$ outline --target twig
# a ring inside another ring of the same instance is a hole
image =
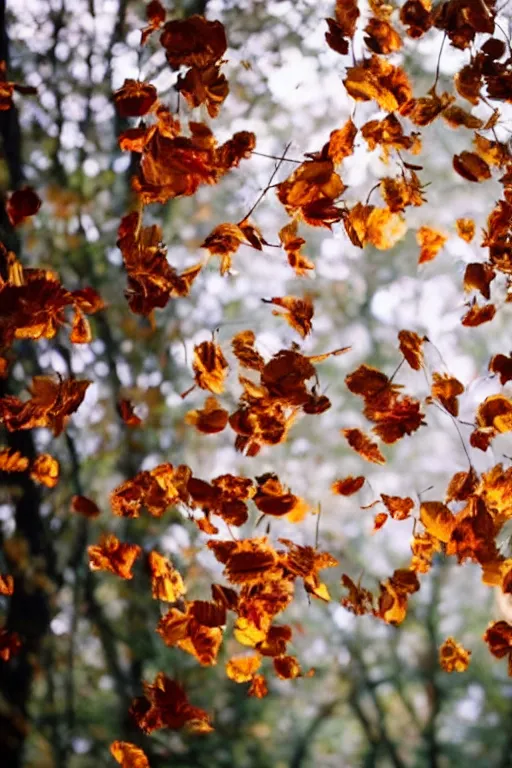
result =
[[[242,220],[247,220],[251,215],[262,200],[266,194],[272,187],[272,183],[282,164],[285,161],[286,157],[285,157],[288,150],[291,145],[290,141],[286,146],[284,150],[283,154],[279,159],[271,175],[266,187],[264,188],[254,204],[249,211]]]

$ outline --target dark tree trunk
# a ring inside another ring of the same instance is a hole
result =
[[[41,497],[40,490],[31,479],[28,471],[14,475],[0,474],[0,486],[10,495],[14,509],[17,537],[24,541],[28,558],[15,558],[11,563],[7,558],[7,565],[15,580],[14,594],[9,600],[9,606],[5,624],[6,628],[19,634],[22,641],[21,652],[7,662],[0,661],[0,696],[4,701],[0,714],[0,763],[3,768],[21,768],[25,741],[29,727],[28,707],[35,665],[40,654],[42,641],[49,627],[50,617],[48,594],[39,579],[34,578],[33,573],[55,576],[55,560],[49,546],[42,517],[40,513]],[[9,188],[16,189],[23,181],[20,128],[17,109],[0,112],[0,131],[2,150],[9,173]],[[29,430],[5,434],[1,442],[31,460],[36,453],[32,434]],[[7,218],[2,200],[0,206],[0,239],[9,250],[19,251],[19,241]],[[0,0],[0,60],[5,60],[8,73],[9,61],[9,47],[5,0]],[[9,392],[9,380],[0,382],[0,397]],[[5,278],[5,264],[0,264],[0,271]]]

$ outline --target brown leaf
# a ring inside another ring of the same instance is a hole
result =
[[[190,425],[194,426],[200,432],[207,434],[214,434],[220,432],[227,426],[229,415],[227,411],[222,408],[215,397],[208,397],[205,403],[204,408],[190,411],[185,415],[185,422]]]
[[[284,310],[284,313],[274,310],[273,314],[277,316],[284,316],[286,322],[304,338],[311,332],[312,326],[312,320],[314,312],[313,300],[307,295],[301,298],[290,296],[276,297],[269,300],[263,299],[264,302],[273,304]]]
[[[10,223],[15,227],[26,219],[36,214],[39,210],[41,206],[41,200],[32,187],[26,186],[21,189],[17,190],[10,195],[6,204],[6,210]]]
[[[71,510],[76,513],[80,514],[87,518],[93,519],[97,517],[102,513],[94,501],[84,496],[78,495],[74,495],[71,500]]]
[[[364,484],[365,480],[363,476],[354,477],[350,476],[340,480],[336,480],[331,487],[333,493],[339,495],[350,496],[358,492]]]
[[[462,151],[459,155],[455,155],[453,159],[453,167],[456,172],[465,179],[472,182],[480,182],[491,178],[491,172],[487,162],[478,155],[467,151]]]
[[[386,460],[376,443],[371,441],[360,429],[343,429],[342,433],[351,447],[366,460],[378,464],[384,464]]]
[[[398,335],[399,345],[400,350],[407,362],[413,370],[420,370],[423,365],[423,345],[426,340],[426,337],[421,337],[413,331],[401,330]]]
[[[474,262],[467,265],[464,276],[464,291],[478,290],[488,301],[491,295],[490,286],[496,275],[495,271],[489,263]]]

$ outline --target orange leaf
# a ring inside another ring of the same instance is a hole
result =
[[[151,575],[152,593],[153,598],[168,602],[175,602],[186,593],[186,589],[179,572],[175,569],[170,561],[165,557],[153,550],[149,555],[148,562]]]
[[[86,344],[92,342],[92,334],[89,322],[79,310],[76,310],[73,320],[70,337],[70,341],[74,344]]]
[[[420,506],[420,519],[425,528],[428,533],[443,543],[447,543],[450,539],[456,523],[455,517],[448,507],[441,502],[423,502]]]
[[[103,570],[108,571],[117,575],[124,579],[130,579],[134,576],[131,570],[136,559],[141,553],[141,548],[137,545],[120,542],[118,538],[112,534],[102,536],[98,545],[92,545],[88,547],[89,561],[91,570]]]
[[[423,345],[426,340],[426,337],[421,337],[413,331],[401,330],[398,335],[399,343],[399,347],[401,352],[410,366],[414,370],[420,370],[423,364]]]
[[[221,407],[215,397],[208,397],[205,403],[204,408],[190,411],[185,415],[185,422],[190,425],[195,426],[198,431],[207,434],[212,434],[220,432],[225,428],[228,422],[229,413]]]
[[[261,664],[261,657],[258,655],[253,655],[249,656],[243,656],[233,657],[226,663],[226,675],[232,680],[237,683],[243,683],[252,681]]]
[[[453,637],[448,637],[442,644],[439,650],[439,659],[442,669],[446,672],[451,673],[455,671],[460,673],[465,671],[469,665],[471,655],[471,651],[466,650],[461,644],[457,643]]]
[[[29,459],[21,455],[19,451],[15,451],[9,448],[0,449],[0,471],[7,472],[22,472],[27,470],[29,465]]]
[[[424,226],[418,230],[416,235],[417,241],[420,246],[420,254],[418,264],[421,264],[433,260],[446,242],[447,236],[437,230]]]
[[[460,218],[456,220],[456,227],[458,236],[462,239],[469,243],[473,240],[475,233],[476,228],[475,223],[472,219],[466,218]]]
[[[441,374],[434,372],[431,392],[433,398],[439,401],[448,412],[454,417],[458,416],[459,409],[458,396],[463,393],[465,388],[456,378],[446,374]]]
[[[0,574],[0,595],[9,596],[13,595],[14,589],[14,580],[13,576],[8,574],[4,575],[5,574]]]
[[[288,324],[299,333],[302,338],[309,334],[312,328],[312,319],[314,312],[312,298],[306,295],[303,299],[291,296],[278,297],[267,300],[263,299],[264,302],[274,304],[284,310],[284,314],[278,311],[274,311],[273,314],[284,317]]]
[[[336,480],[331,487],[334,494],[349,496],[354,494],[359,491],[365,482],[365,478],[361,476],[354,477],[350,476],[340,480]]]
[[[49,488],[54,488],[57,484],[59,480],[60,470],[59,462],[49,454],[42,454],[35,459],[30,468],[30,476],[34,481],[42,484]]]
[[[141,426],[142,422],[141,418],[137,416],[134,410],[132,403],[129,400],[123,399],[118,402],[118,409],[121,417],[123,421],[127,426],[132,427],[136,427]]]
[[[121,768],[150,768],[148,760],[142,749],[131,743],[120,741],[114,741],[110,746],[110,751],[115,760],[121,765]]]
[[[343,429],[342,433],[351,447],[366,460],[378,464],[383,464],[387,461],[382,454],[377,444],[373,442],[359,429]]]
[[[224,381],[228,368],[228,364],[220,347],[214,342],[205,341],[195,346],[194,351],[193,369],[196,383],[200,388],[208,390],[215,394],[221,394],[224,390]]]
[[[494,304],[488,304],[480,306],[475,302],[470,305],[470,306],[468,311],[461,320],[462,325],[468,327],[475,327],[490,321],[493,319],[496,313],[496,308]]]

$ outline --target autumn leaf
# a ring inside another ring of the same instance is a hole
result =
[[[212,255],[217,255],[221,257],[221,265],[220,269],[221,275],[226,274],[232,267],[231,255],[237,251],[240,246],[245,240],[245,235],[241,228],[235,224],[225,223],[217,226],[207,237],[200,246],[207,249]]]
[[[215,397],[208,397],[205,402],[204,408],[190,411],[185,415],[185,422],[190,425],[195,426],[198,431],[207,434],[214,434],[222,431],[228,423],[229,413],[222,408]]]
[[[8,574],[0,574],[0,595],[7,596],[11,596],[14,591],[14,579],[12,575]]]
[[[261,665],[261,657],[258,655],[252,655],[250,656],[240,656],[231,658],[226,665],[226,673],[229,679],[239,683],[251,682],[254,678],[255,674]]]
[[[433,381],[431,390],[433,398],[439,401],[444,408],[454,417],[458,416],[459,408],[458,396],[464,392],[464,386],[454,377],[447,374],[440,374],[434,371],[433,376]]]
[[[71,500],[71,510],[76,513],[82,515],[87,518],[93,519],[100,516],[101,512],[95,502],[84,496],[78,495],[74,495]]]
[[[471,651],[466,650],[461,644],[457,643],[453,637],[448,637],[442,644],[439,650],[439,661],[441,666],[444,671],[449,673],[456,672],[464,672],[469,665],[471,655]]]
[[[150,768],[149,762],[143,750],[132,743],[120,741],[114,741],[110,746],[110,751],[115,760],[121,765],[121,768]]]
[[[497,621],[491,623],[487,629],[483,638],[489,647],[491,654],[500,659],[508,656],[508,674],[512,677],[512,625],[505,621]]]
[[[443,543],[447,543],[450,539],[456,523],[456,519],[450,509],[444,503],[434,501],[432,502],[422,502],[420,506],[420,519],[426,530],[429,534]]]
[[[10,195],[6,203],[6,210],[10,223],[15,227],[38,212],[41,206],[42,201],[32,187],[26,186],[17,190]]]
[[[447,239],[447,236],[437,230],[424,226],[418,230],[416,235],[417,241],[420,246],[420,254],[418,264],[422,264],[429,261],[433,260],[437,255],[443,246]]]
[[[472,182],[480,182],[491,178],[491,172],[489,166],[486,161],[476,154],[468,151],[462,151],[459,155],[455,155],[453,159],[453,167],[456,172],[465,179]]]
[[[475,233],[476,229],[475,224],[473,220],[468,218],[460,218],[456,220],[456,227],[458,236],[462,239],[469,243],[473,240]]]
[[[161,672],[156,675],[153,683],[144,683],[144,696],[134,700],[130,711],[133,718],[141,730],[147,733],[163,728],[178,729],[185,727],[193,733],[207,733],[213,730],[209,717],[206,711],[190,704],[182,686]]]
[[[118,402],[118,409],[121,417],[123,421],[127,426],[132,427],[136,427],[142,425],[142,419],[135,414],[134,408],[132,404],[129,400],[123,399]]]
[[[415,505],[413,500],[409,497],[390,496],[385,494],[381,494],[381,498],[391,517],[396,520],[403,520],[409,517]]]
[[[508,356],[501,354],[494,355],[489,362],[489,371],[499,375],[501,386],[512,380],[512,353]]]
[[[468,327],[475,327],[491,321],[494,317],[496,313],[496,308],[494,304],[479,305],[475,302],[470,305],[468,310],[461,321],[462,325]]]
[[[426,337],[421,337],[416,333],[412,331],[401,330],[398,335],[399,343],[399,347],[401,352],[410,366],[414,370],[420,370],[423,364],[423,345],[426,340]]]
[[[29,466],[29,459],[25,457],[18,451],[8,448],[2,448],[0,451],[0,471],[7,472],[23,472],[27,470]]]
[[[353,154],[354,150],[354,141],[357,134],[357,129],[351,118],[349,119],[342,128],[332,131],[330,135],[327,153],[335,166],[339,165],[345,158]]]
[[[490,285],[496,276],[496,272],[489,263],[474,262],[467,265],[464,275],[463,281],[464,291],[478,290],[485,299],[489,300],[491,295]],[[473,312],[475,316],[472,320],[476,319],[476,311]]]
[[[376,443],[371,441],[360,429],[343,429],[342,433],[352,449],[358,453],[366,460],[378,464],[384,464],[386,460]]]
[[[139,117],[145,115],[155,106],[158,97],[156,87],[147,83],[131,79],[126,79],[122,87],[114,93],[114,101],[121,117]]]
[[[195,347],[193,364],[194,376],[196,383],[200,388],[208,390],[215,394],[221,394],[224,390],[224,382],[228,367],[228,364],[220,347],[214,342],[209,342],[205,341]]]
[[[88,547],[89,563],[91,570],[103,570],[108,571],[117,575],[124,579],[129,579],[133,578],[132,568],[135,561],[141,553],[141,548],[137,545],[120,542],[118,538],[112,534],[107,534],[102,536],[98,545],[92,545]]]
[[[309,334],[312,328],[312,319],[314,312],[313,303],[311,297],[306,295],[303,299],[291,296],[277,297],[269,300],[263,299],[264,302],[273,304],[285,311],[274,310],[273,314],[277,316],[283,316],[288,324],[299,333],[302,338]]]
[[[363,476],[354,477],[350,476],[340,480],[336,480],[331,487],[333,493],[338,495],[349,496],[358,492],[364,484],[365,480]]]
[[[170,561],[165,557],[154,550],[149,553],[148,560],[149,569],[151,574],[152,594],[153,598],[172,603],[176,601],[185,594],[186,589],[179,572],[175,569]]]
[[[58,483],[60,474],[60,467],[59,462],[55,458],[48,454],[40,454],[33,462],[30,468],[30,476],[34,481],[53,489]]]
[[[10,631],[4,628],[0,628],[0,659],[6,662],[19,653],[22,647],[22,642],[20,637],[17,632]]]

